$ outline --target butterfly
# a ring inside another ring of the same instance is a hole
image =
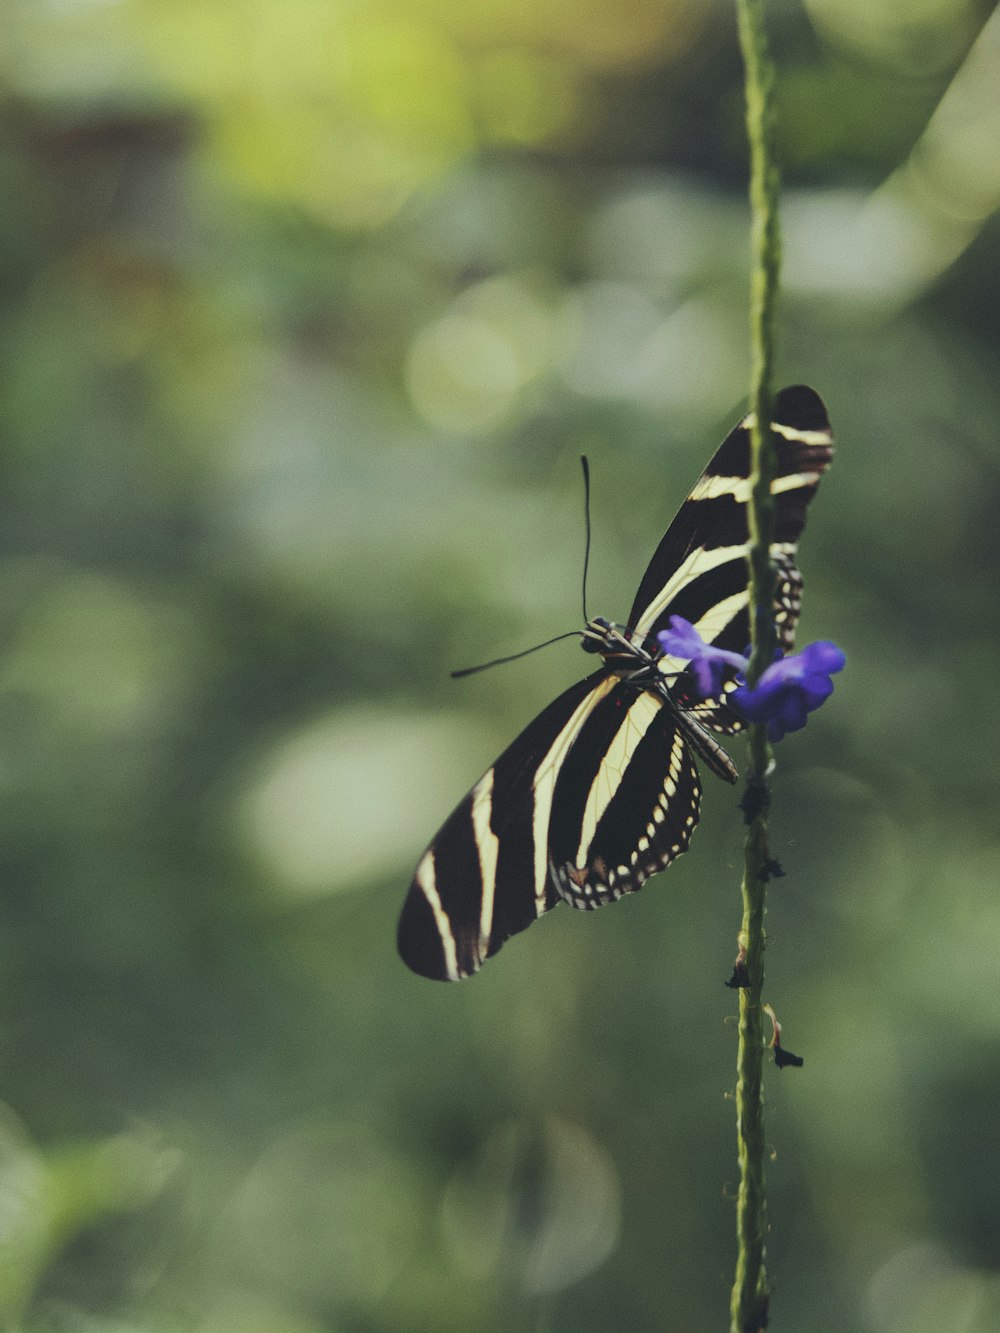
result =
[[[721,444],[663,536],[637,591],[626,625],[592,617],[581,632],[582,648],[603,659],[600,668],[561,694],[505,750],[445,822],[417,866],[400,918],[396,940],[401,957],[412,970],[431,979],[457,980],[471,975],[509,939],[560,902],[589,911],[631,893],[687,849],[699,815],[701,789],[695,755],[721,778],[735,783],[738,772],[716,735],[735,735],[746,724],[727,698],[736,681],[727,679],[718,698],[700,699],[684,660],[664,654],[655,638],[675,614],[691,622],[707,644],[742,653],[750,639],[748,575],[751,417],[746,415]],[[816,486],[832,458],[832,436],[825,407],[815,391],[802,385],[784,389],[775,398],[772,423],[778,466],[773,484],[775,526],[771,554],[778,574],[773,609],[779,644],[786,652],[793,647],[803,583],[795,562],[796,547]]]

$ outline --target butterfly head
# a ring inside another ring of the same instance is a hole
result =
[[[592,617],[588,621],[581,635],[581,645],[584,650],[591,653],[601,653],[608,651],[609,637],[612,631],[612,623],[602,617]]]

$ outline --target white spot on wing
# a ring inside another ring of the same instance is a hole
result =
[[[771,492],[776,495],[785,492],[817,485],[821,475],[817,472],[807,473],[790,474],[776,478],[771,485]]]
[[[772,431],[786,439],[800,442],[810,445],[830,445],[832,441],[832,432],[828,429],[816,431],[812,430],[803,430],[791,425],[772,421],[771,426]],[[750,411],[739,424],[741,429],[751,430],[756,420],[756,414]]]
[[[772,431],[786,439],[806,444],[820,446],[832,444],[832,433],[828,430],[802,430],[789,425],[772,423]]]
[[[749,500],[751,488],[749,477],[703,475],[696,484],[688,498],[692,500],[714,499],[726,495],[732,495],[738,502],[745,503]]]

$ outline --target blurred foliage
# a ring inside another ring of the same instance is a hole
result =
[[[722,988],[735,948],[741,827],[729,792],[712,789],[694,850],[643,894],[593,918],[557,911],[464,987],[435,987],[406,973],[393,951],[394,920],[413,864],[444,815],[517,728],[583,668],[570,644],[459,686],[446,673],[575,625],[580,565],[579,452],[591,454],[595,485],[592,608],[620,618],[666,521],[742,403],[747,371],[745,156],[734,14],[716,0],[284,0],[7,0],[0,68],[0,237],[2,982],[0,986],[0,1325],[26,1333],[417,1333],[453,1329],[699,1331],[723,1326],[734,1247],[733,997]],[[836,637],[850,657],[832,705],[780,753],[774,848],[788,873],[771,892],[769,995],[805,1068],[769,1074],[775,1328],[812,1333],[986,1333],[1000,1326],[998,761],[999,383],[1000,24],[984,0],[788,0],[772,5],[788,227],[781,378],[813,382],[826,397],[841,446],[804,541],[805,638]]]

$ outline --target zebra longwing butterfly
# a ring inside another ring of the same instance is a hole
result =
[[[417,866],[400,918],[397,938],[400,956],[413,971],[433,979],[455,980],[470,976],[510,938],[561,901],[589,911],[631,893],[687,849],[699,815],[700,789],[695,753],[719,776],[735,783],[738,772],[713,733],[734,734],[745,724],[725,697],[735,683],[728,681],[719,697],[703,701],[693,692],[685,661],[662,653],[654,636],[677,614],[692,623],[706,642],[739,653],[750,640],[748,576],[751,417],[745,417],[724,440],[668,528],[641,582],[626,627],[593,617],[580,634],[583,648],[602,657],[603,666],[553,701],[498,758],[445,823]],[[787,651],[793,646],[803,584],[794,557],[809,503],[832,456],[832,436],[823,402],[811,388],[796,385],[778,393],[772,416],[779,467],[771,488],[776,510],[772,555],[778,571],[774,612],[780,645]]]

